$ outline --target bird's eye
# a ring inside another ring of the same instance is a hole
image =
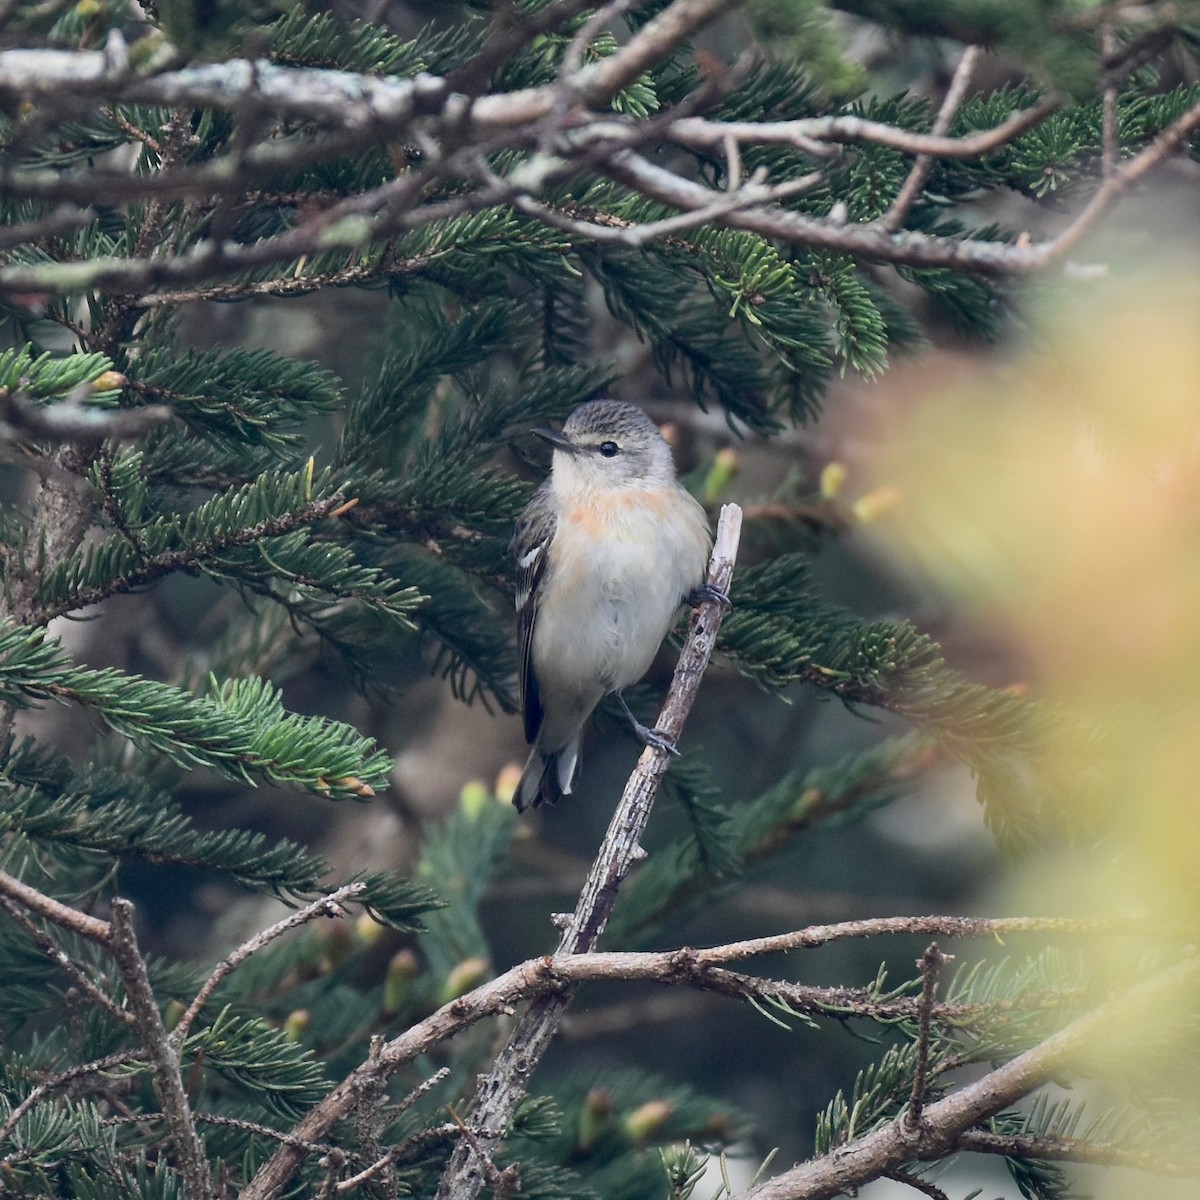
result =
[[[619,446],[614,441],[605,441],[599,445],[599,453],[606,458],[610,458],[616,456],[619,452]]]

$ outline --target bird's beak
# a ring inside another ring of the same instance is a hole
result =
[[[579,447],[574,443],[562,432],[544,428],[535,428],[530,431],[540,438],[549,443],[556,449],[572,455],[578,453]]]

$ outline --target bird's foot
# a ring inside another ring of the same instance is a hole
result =
[[[646,726],[637,719],[621,694],[617,691],[616,697],[635,734],[642,743],[664,751],[673,756],[679,756],[680,753],[671,739],[656,729]]]
[[[695,608],[705,602],[716,602],[727,610],[732,608],[732,601],[728,595],[709,583],[705,582],[692,589],[684,598],[684,603],[690,607]]]

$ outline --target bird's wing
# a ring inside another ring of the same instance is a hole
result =
[[[542,724],[543,710],[532,662],[532,644],[538,604],[539,585],[543,579],[556,524],[556,520],[544,486],[518,520],[512,541],[512,548],[516,561],[516,598],[518,641],[520,661],[520,697],[526,740],[531,743],[535,740]]]

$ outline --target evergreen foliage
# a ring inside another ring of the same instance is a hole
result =
[[[508,969],[504,896],[531,837],[509,805],[466,779],[457,809],[433,820],[396,801],[412,850],[404,870],[347,870],[305,843],[349,801],[380,805],[400,777],[372,706],[440,676],[455,701],[514,710],[509,535],[547,460],[522,434],[608,392],[658,401],[712,510],[729,488],[708,489],[718,445],[773,438],[815,421],[839,377],[878,378],[900,353],[945,330],[985,343],[1014,333],[1015,299],[1003,278],[694,221],[639,245],[589,239],[574,227],[626,230],[675,217],[675,210],[593,165],[546,166],[543,127],[474,148],[370,132],[370,121],[161,104],[82,97],[26,104],[0,76],[0,424],[6,440],[0,509],[0,870],[13,886],[0,897],[0,1195],[172,1200],[190,1195],[177,1132],[137,1019],[136,985],[114,959],[115,897],[226,884],[290,911],[344,888],[361,917],[331,910],[235,963],[176,952],[148,957],[149,986],[173,1048],[217,1194],[237,1195],[349,1073],[397,1037]],[[1005,851],[1026,851],[1060,829],[1046,813],[1046,747],[1066,720],[1040,702],[972,680],[913,622],[868,618],[826,597],[812,562],[860,518],[836,496],[792,476],[767,500],[799,514],[780,530],[752,521],[717,654],[772,699],[806,692],[901,718],[912,728],[847,753],[795,756],[758,795],[722,794],[705,748],[686,739],[662,790],[684,831],[657,848],[621,893],[603,948],[645,948],[782,867],[802,840],[886,806],[949,763],[971,770],[987,824]],[[682,105],[718,122],[851,118],[927,134],[937,113],[924,97],[886,94],[838,52],[833,8],[913,36],[979,39],[1026,57],[1029,77],[965,98],[948,127],[952,137],[988,132],[1057,89],[1077,99],[979,157],[935,157],[896,234],[1016,246],[1023,230],[968,209],[1012,192],[1043,205],[1079,202],[1103,175],[1105,62],[1071,5],[759,1],[745,25],[778,42],[734,69],[685,44],[641,69],[603,104],[615,131],[642,130],[635,150],[691,179],[732,186],[731,174],[814,181],[776,201],[785,215],[862,224],[885,221],[914,164],[911,152],[867,141],[831,159],[802,144],[748,143],[737,156],[703,145],[659,147],[654,123]],[[554,85],[572,57],[602,65],[667,5],[635,4],[609,27],[588,24],[594,8],[440,6],[436,24],[412,37],[317,3],[111,3],[0,5],[1,56],[17,44],[81,52],[131,43],[131,70],[262,56],[265,66],[350,72],[394,82],[437,76],[470,95]],[[520,1164],[520,1197],[634,1200],[694,1194],[702,1161],[754,1136],[754,1120],[692,1079],[632,1068],[589,1073],[574,1063],[536,1078],[495,1167]],[[1009,1062],[1096,999],[1095,967],[1035,949],[967,966],[941,988],[937,1019],[920,1027],[921,977],[854,991],[884,1043],[816,1118],[818,1155],[899,1119],[923,1070],[927,1103],[951,1091],[959,1067]],[[313,1142],[282,1195],[431,1196],[461,1132],[457,1118],[495,1052],[497,1003],[484,1020],[418,1053]],[[1200,98],[1170,67],[1196,49],[1194,26],[1167,13],[1111,92],[1122,159],[1145,147]],[[371,300],[372,349],[342,372],[285,351],[206,338],[207,305],[269,314],[276,325]],[[1082,1104],[1038,1099],[989,1119],[997,1136],[1118,1140],[1139,1135],[1162,1099],[1151,1091],[1085,1125]],[[145,638],[117,665],[92,665],[100,649],[64,622],[108,618],[135,603]],[[1062,1164],[1015,1152],[1005,1158],[1023,1196],[1059,1200],[1076,1186]],[[249,800],[251,788],[283,795],[305,831],[284,833]],[[810,1012],[749,990],[755,1008],[789,1029]],[[863,1014],[833,997],[814,1005],[822,1032]],[[546,222],[512,192],[536,166]],[[318,248],[274,257],[262,249],[318,230]],[[162,190],[129,199],[122,182],[165,179]],[[653,712],[650,687],[629,690],[636,709]],[[21,907],[22,886],[43,893],[43,907]]]

